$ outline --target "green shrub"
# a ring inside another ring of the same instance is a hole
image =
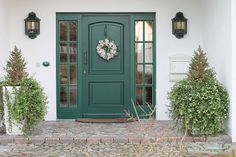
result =
[[[23,133],[27,135],[31,132],[34,127],[42,121],[44,120],[46,113],[46,111],[47,97],[46,97],[42,87],[40,85],[35,79],[31,78],[23,78],[21,82],[20,83],[20,88],[17,90],[15,90],[15,99],[14,104],[10,105],[11,106],[9,110],[10,116],[10,118],[16,120],[16,122],[23,125]]]
[[[192,60],[189,70],[190,72],[187,78],[180,81],[176,83],[168,94],[169,99],[171,104],[169,109],[171,117],[176,121],[181,124],[182,129],[187,130],[188,134],[197,135],[204,135],[215,134],[223,131],[223,120],[227,117],[228,113],[228,103],[229,105],[228,95],[226,90],[220,82],[216,79],[214,71],[208,67],[207,59],[206,58],[206,54],[199,48]],[[200,73],[198,69],[200,67],[201,71]],[[204,58],[205,62],[202,61]],[[198,60],[198,62],[194,61]]]
[[[0,124],[3,119],[3,114],[4,110],[3,105],[3,99],[2,94],[3,96],[2,92],[2,88],[0,84]]]

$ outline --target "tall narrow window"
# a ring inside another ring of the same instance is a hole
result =
[[[60,74],[60,107],[76,107],[77,105],[77,67],[77,37],[77,22],[75,21],[59,21],[59,50],[60,62],[59,60],[60,66],[59,64]]]
[[[148,21],[143,20],[139,21],[135,21],[135,42],[136,70],[136,81],[135,85],[136,91],[135,89],[136,99],[135,104],[138,105],[148,105],[146,104],[152,105],[153,103],[154,91],[153,93],[154,87],[153,77],[154,63],[153,58],[154,54],[154,50],[153,49],[154,45],[153,36],[153,21]]]

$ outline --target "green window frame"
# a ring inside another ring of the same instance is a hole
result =
[[[80,29],[79,17],[75,14],[62,14],[58,13],[56,19],[56,29],[57,33],[56,40],[56,50],[57,64],[56,62],[57,70],[57,119],[71,119],[76,116],[80,115],[81,110],[79,104],[81,100],[79,92],[81,94],[80,87],[80,78],[81,74],[79,74],[81,68],[79,58],[81,58],[80,41],[79,37],[81,33],[79,27]]]
[[[133,39],[133,51],[132,49],[133,55],[131,58],[133,58],[133,64],[134,62],[132,69],[134,69],[132,80],[133,82],[132,87],[133,85],[132,92],[132,98],[134,106],[140,117],[145,118],[151,116],[148,114],[155,110],[156,102],[156,48],[156,43],[155,30],[156,26],[155,19],[155,13],[150,14],[142,15],[137,15],[133,17],[132,21]],[[151,115],[156,117],[155,112]]]

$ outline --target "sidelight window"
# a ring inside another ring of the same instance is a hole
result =
[[[59,50],[60,66],[59,64],[60,74],[60,107],[76,107],[77,105],[77,22],[75,21],[59,21]]]
[[[154,71],[154,62],[153,58],[154,54],[154,48],[153,50],[154,45],[153,32],[153,21],[148,21],[143,20],[139,21],[135,21],[135,54],[136,78],[135,88],[136,88],[135,92],[136,98],[135,104],[138,105],[144,105],[148,104],[151,105],[153,104],[154,92],[153,93],[154,87],[153,77]]]

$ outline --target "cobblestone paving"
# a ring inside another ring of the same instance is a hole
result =
[[[10,156],[18,157],[52,157],[56,156],[61,157],[207,157],[219,154],[223,155],[225,154],[229,154],[230,150],[228,145],[222,147],[222,145],[217,145],[220,149],[213,150],[209,148],[209,144],[203,143],[190,143],[182,145],[184,146],[180,150],[180,144],[176,143],[164,143],[144,145],[140,144],[120,144],[116,143],[110,144],[91,144],[93,145],[79,143],[81,144],[60,144],[28,145],[8,145],[0,148],[0,157],[12,157]],[[215,144],[211,144],[211,146],[216,146]]]
[[[101,136],[141,136],[143,133],[142,127],[141,127],[139,122],[119,123],[81,123],[75,122],[72,120],[59,120],[61,121],[54,122],[54,121],[50,122],[48,121],[41,124],[33,133],[34,136],[56,136],[54,137],[63,136],[72,136],[89,137],[93,137],[98,135]],[[154,137],[159,135],[160,136],[164,136],[162,135],[168,136],[183,135],[177,129],[173,121],[168,121],[146,120],[142,120],[142,124],[144,128],[148,128],[144,131],[146,131],[148,135]]]
[[[80,123],[70,120],[58,120],[60,121],[47,122],[49,121],[44,122],[35,129],[32,135],[27,137],[21,136],[14,136],[0,135],[0,157],[8,157],[12,156],[19,157],[42,157],[46,156],[51,157],[57,156],[62,157],[107,157],[105,156],[111,157],[115,156],[120,157],[141,157],[145,156],[162,157],[203,157],[213,155],[229,153],[230,141],[229,135],[221,134],[216,136],[200,138],[202,140],[197,140],[190,137],[186,137],[181,148],[180,145],[180,141],[183,136],[182,132],[178,130],[173,121],[142,120],[141,122],[119,123]]]
[[[142,138],[145,134],[151,137],[157,138],[170,137],[182,137],[183,135],[182,131],[179,131],[174,121],[162,121],[152,120],[141,120],[141,122],[117,123],[82,123],[74,122],[74,120],[62,120],[49,122],[49,121],[42,123],[33,133],[33,137],[74,137],[81,138],[102,137],[125,138],[131,137]],[[210,141],[213,140],[219,141],[218,140],[230,141],[229,136],[222,134],[220,135],[206,138]]]
[[[13,143],[20,144],[31,144],[29,143],[37,144],[41,144],[46,143],[50,144],[61,143],[68,143],[81,142],[85,141],[90,144],[103,143],[139,143],[143,142],[144,137],[149,139],[153,141],[163,142],[181,140],[183,133],[179,131],[173,121],[142,120],[141,122],[119,123],[79,123],[72,120],[60,120],[58,121],[47,121],[42,123],[34,130],[32,135],[27,137],[21,136],[16,136],[0,135],[0,144],[4,145],[5,144]],[[219,141],[230,142],[231,140],[229,136],[225,134],[220,134],[220,135],[209,137],[186,137],[185,140],[189,142],[205,141],[210,142]]]

